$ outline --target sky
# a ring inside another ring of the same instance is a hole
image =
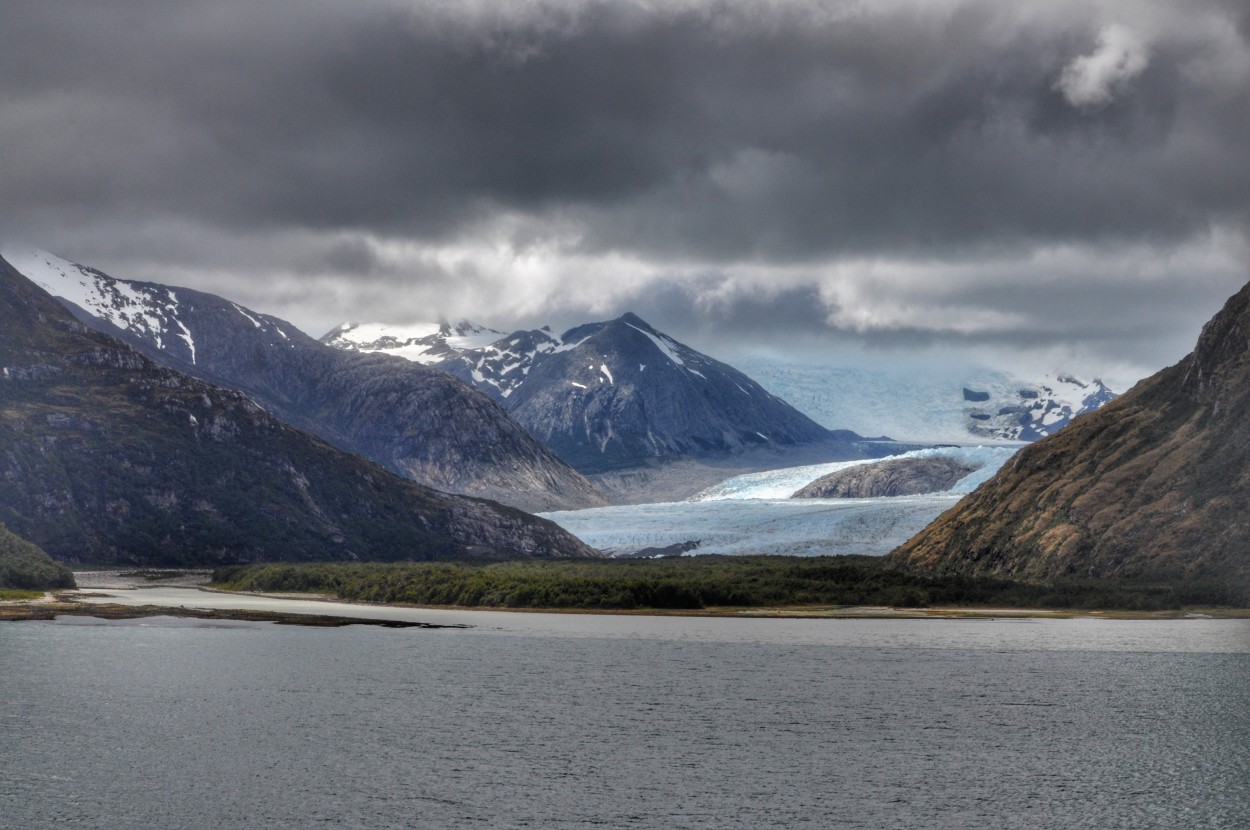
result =
[[[316,337],[343,320],[471,319],[502,330],[610,318],[631,310],[685,342],[721,357],[752,353],[849,365],[973,362],[1100,375],[1122,386],[1188,353],[1201,326],[1250,276],[1250,8],[1243,0],[1086,0],[658,1],[390,0],[51,0],[6,5],[0,48],[0,244],[36,246],[118,276],[204,289],[287,319]]]

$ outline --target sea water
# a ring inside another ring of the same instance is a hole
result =
[[[769,620],[403,611],[391,615],[473,626],[465,629],[306,628],[257,623],[209,623],[168,618],[112,623],[84,619],[0,625],[0,730],[5,751],[0,787],[0,826],[19,828],[568,828],[1245,828],[1250,816],[1250,621],[962,620]],[[322,611],[312,603],[281,607]]]

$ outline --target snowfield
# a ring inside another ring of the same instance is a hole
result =
[[[999,370],[958,366],[878,369],[786,363],[761,357],[742,357],[735,362],[736,367],[825,427],[849,429],[867,436],[887,435],[897,440],[921,443],[1033,440],[1056,431],[1079,413],[1097,408],[1115,395],[1097,380],[1084,381],[1062,372],[1026,379]]]
[[[948,457],[985,465],[957,483],[951,492],[916,496],[862,499],[788,499],[789,495],[819,477],[835,470],[878,461],[839,462],[754,473],[731,478],[686,501],[542,513],[593,547],[615,553],[630,553],[646,547],[661,547],[693,540],[701,541],[694,554],[745,554],[814,555],[857,554],[883,555],[896,548],[989,477],[1017,451],[1015,447],[940,447],[911,452],[898,457]]]

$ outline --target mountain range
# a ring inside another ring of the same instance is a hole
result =
[[[390,329],[380,324],[342,325],[321,340],[342,350],[401,354],[443,370],[495,397],[512,417],[560,457],[584,473],[597,474],[684,459],[730,455],[763,448],[775,449],[818,444],[830,446],[830,457],[859,457],[891,451],[880,446],[866,449],[863,438],[854,432],[824,428],[736,369],[684,345],[630,312],[616,319],[579,325],[557,336],[548,329],[519,331],[480,345],[493,331],[467,323],[441,326],[438,334],[414,336],[426,328]]]
[[[1044,580],[1067,576],[1125,578],[1147,580],[1200,580],[1233,585],[1250,596],[1250,413],[1250,288],[1248,284],[1204,327],[1193,352],[1177,364],[1146,379],[1098,411],[1076,419],[1064,429],[1021,450],[995,476],[890,556],[897,564],[939,572],[996,575]]]
[[[259,560],[436,559],[453,557],[592,556],[596,553],[550,522],[492,502],[435,492],[283,423],[243,394],[162,366],[120,340],[85,326],[48,294],[0,258],[0,523],[60,560],[185,566]],[[248,326],[272,328],[276,337],[297,340],[277,322],[258,320]],[[201,341],[194,342],[196,359],[203,357]],[[119,283],[119,293],[137,288]]]
[[[582,476],[522,429],[489,397],[439,371],[414,362],[380,354],[353,353],[324,346],[286,322],[211,294],[157,284],[119,279],[42,252],[19,251],[10,254],[16,268],[59,299],[86,325],[121,339],[163,365],[242,392],[287,423],[314,434],[340,448],[364,456],[405,477],[443,491],[493,499],[529,511],[568,509],[604,504],[603,496]]]

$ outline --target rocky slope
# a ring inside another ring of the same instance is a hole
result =
[[[1178,364],[1155,375],[1095,413],[1077,419],[1065,429],[1020,451],[996,476],[891,555],[898,564],[935,571],[1045,579],[1069,575],[1147,579],[1231,580],[1250,588],[1250,357],[1250,286],[1246,286],[1204,328],[1194,352]]]
[[[387,355],[350,352],[327,347],[282,320],[249,310],[220,297],[186,289],[116,279],[44,253],[25,252],[17,259],[18,269],[62,300],[89,326],[120,337],[165,365],[241,391],[284,420],[339,447],[364,456],[401,475],[440,490],[492,499],[530,511],[568,509],[603,504],[603,498],[582,475],[554,456],[485,395],[423,365]]]
[[[553,524],[489,502],[434,492],[286,425],[244,396],[158,365],[124,343],[83,326],[52,298],[0,259],[0,521],[60,560],[183,565],[259,560],[428,559],[464,556],[588,556],[594,552]]]
[[[900,496],[945,492],[961,479],[977,470],[977,466],[953,458],[937,457],[888,459],[874,463],[856,466],[830,473],[817,479],[794,493],[792,498],[866,498]]]

